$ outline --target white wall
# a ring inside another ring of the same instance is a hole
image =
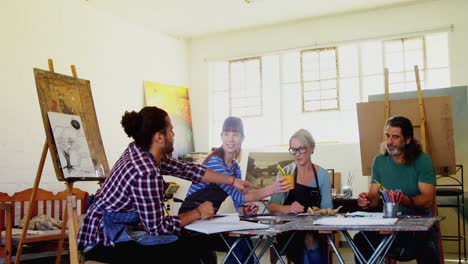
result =
[[[0,109],[2,114],[0,118],[1,129],[0,150],[0,191],[11,193],[33,186],[45,137],[33,72],[33,67],[48,70],[47,59],[53,59],[56,73],[71,75],[70,65],[75,63],[79,77],[90,81],[101,134],[109,165],[112,166],[130,141],[120,125],[121,116],[127,110],[140,110],[144,105],[143,80],[149,80],[188,87],[188,55],[187,43],[127,22],[119,18],[98,12],[91,7],[87,1],[51,0],[40,1],[32,0],[5,0],[0,9],[0,82],[1,98]],[[50,158],[48,154],[40,187],[53,191],[64,190],[64,184],[56,179]],[[98,188],[96,182],[79,182],[74,186],[93,192]]]

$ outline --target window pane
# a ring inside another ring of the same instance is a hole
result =
[[[305,101],[304,104],[304,110],[307,111],[319,111],[321,109],[320,102],[321,101]]]
[[[223,92],[217,92],[213,94],[213,98],[212,103],[213,101],[213,107],[214,111],[212,111],[213,115],[214,121],[218,121],[222,120],[226,117],[229,116],[229,97],[227,91]]]
[[[357,44],[352,44],[354,45],[347,45],[339,48],[339,73],[340,77],[355,77],[359,75],[359,66]]]
[[[338,100],[322,100],[321,103],[321,107],[323,110],[330,109],[334,109],[338,108],[337,101]]]
[[[378,73],[383,74],[382,67],[383,69],[382,54],[382,45],[380,41],[372,41],[370,42],[366,42],[361,45],[361,61],[362,73],[365,75],[376,74]],[[341,72],[341,67],[340,70]]]
[[[448,34],[445,32],[439,33],[426,36],[426,50],[427,68],[431,68],[449,67],[448,58]]]
[[[337,97],[337,89],[330,89],[326,90],[322,90],[321,93],[321,98],[324,99],[336,99]]]
[[[363,100],[366,101],[368,100],[368,95],[383,94],[385,93],[384,86],[384,79],[382,75],[373,75],[371,76],[365,76],[363,79],[363,92],[364,92],[363,96]]]

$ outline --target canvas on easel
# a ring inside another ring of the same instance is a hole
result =
[[[102,142],[90,87],[90,81],[77,78],[75,66],[71,66],[73,76],[68,76],[55,73],[52,60],[49,59],[49,71],[34,68],[36,85],[46,137],[38,167],[29,204],[36,200],[36,196],[48,150],[51,155],[57,179],[66,183],[67,197],[65,214],[57,249],[56,263],[60,263],[62,249],[64,244],[65,227],[68,226],[68,237],[70,264],[79,264],[77,244],[78,221],[76,207],[76,198],[73,192],[73,184],[77,181],[95,181],[102,183],[109,171],[108,164]],[[24,220],[23,228],[16,253],[15,264],[19,264],[29,221],[31,217],[33,207],[29,205],[27,214]],[[64,174],[64,170],[80,168],[75,175]],[[78,158],[80,164],[72,162],[70,154],[73,150],[73,159]],[[66,156],[65,161],[60,161],[59,151]],[[77,153],[76,145],[79,141],[80,149]],[[52,240],[57,239],[52,237],[44,239]],[[85,167],[81,162],[88,163]],[[83,150],[86,145],[89,150]],[[80,131],[76,134],[77,127]],[[96,174],[91,174],[94,169]],[[67,125],[61,124],[69,122]]]
[[[57,149],[59,159],[57,160],[65,178],[72,177],[93,177],[96,175],[94,166],[91,157],[80,117],[76,115],[71,115],[53,112],[48,112],[48,116],[53,134]]]
[[[61,181],[66,180],[59,162],[59,157],[56,144],[49,121],[48,112],[53,112],[79,116],[81,118],[83,129],[89,149],[93,165],[96,169],[102,166],[104,170],[104,175],[108,175],[109,168],[101,137],[92,95],[91,92],[90,81],[35,68],[34,71],[36,85],[43,121],[48,143],[49,151],[51,155],[57,179]],[[87,175],[83,175],[83,180]]]

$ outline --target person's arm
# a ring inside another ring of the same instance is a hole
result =
[[[401,202],[400,203],[404,206],[410,208],[432,208],[434,201],[435,190],[435,186],[431,184],[420,182],[418,182],[418,187],[421,194],[416,196],[411,196],[405,195],[401,198]]]
[[[273,184],[258,190],[251,191],[244,195],[244,200],[245,202],[256,201],[260,200],[264,198],[272,195],[278,193],[286,192],[290,186],[290,183],[284,178],[278,178]]]
[[[362,193],[358,196],[358,206],[364,208],[374,208],[378,206],[378,203],[380,198],[378,185],[375,183],[371,183],[370,185],[369,192],[365,193],[366,192]]]
[[[304,206],[303,206],[299,203],[296,201],[295,201],[290,205],[282,205],[278,203],[269,203],[268,208],[270,213],[281,214],[295,213],[295,214],[304,212]]]
[[[237,212],[242,215],[248,215],[257,214],[259,208],[257,204],[253,203],[249,203],[242,206],[238,207]]]
[[[204,174],[201,181],[204,182],[214,183],[219,184],[227,184],[231,186],[233,186],[242,193],[247,193],[247,188],[252,188],[257,189],[258,187],[250,182],[239,179],[238,178],[226,175],[207,169]]]
[[[214,208],[211,202],[207,201],[205,201],[198,207],[192,210],[178,215],[180,219],[181,225],[183,227],[197,220],[202,219],[208,219],[213,217],[214,213]]]
[[[321,198],[320,208],[333,208],[333,204],[331,192],[331,183],[330,176],[327,170],[324,169],[320,167],[318,167],[318,181],[320,186],[320,190]]]

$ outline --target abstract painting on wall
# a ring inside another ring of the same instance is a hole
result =
[[[146,102],[146,106],[156,106],[167,111],[171,119],[176,137],[174,144],[174,151],[172,155],[174,157],[180,157],[194,151],[194,147],[190,105],[188,88],[172,85],[148,81],[144,81],[145,96]]]

